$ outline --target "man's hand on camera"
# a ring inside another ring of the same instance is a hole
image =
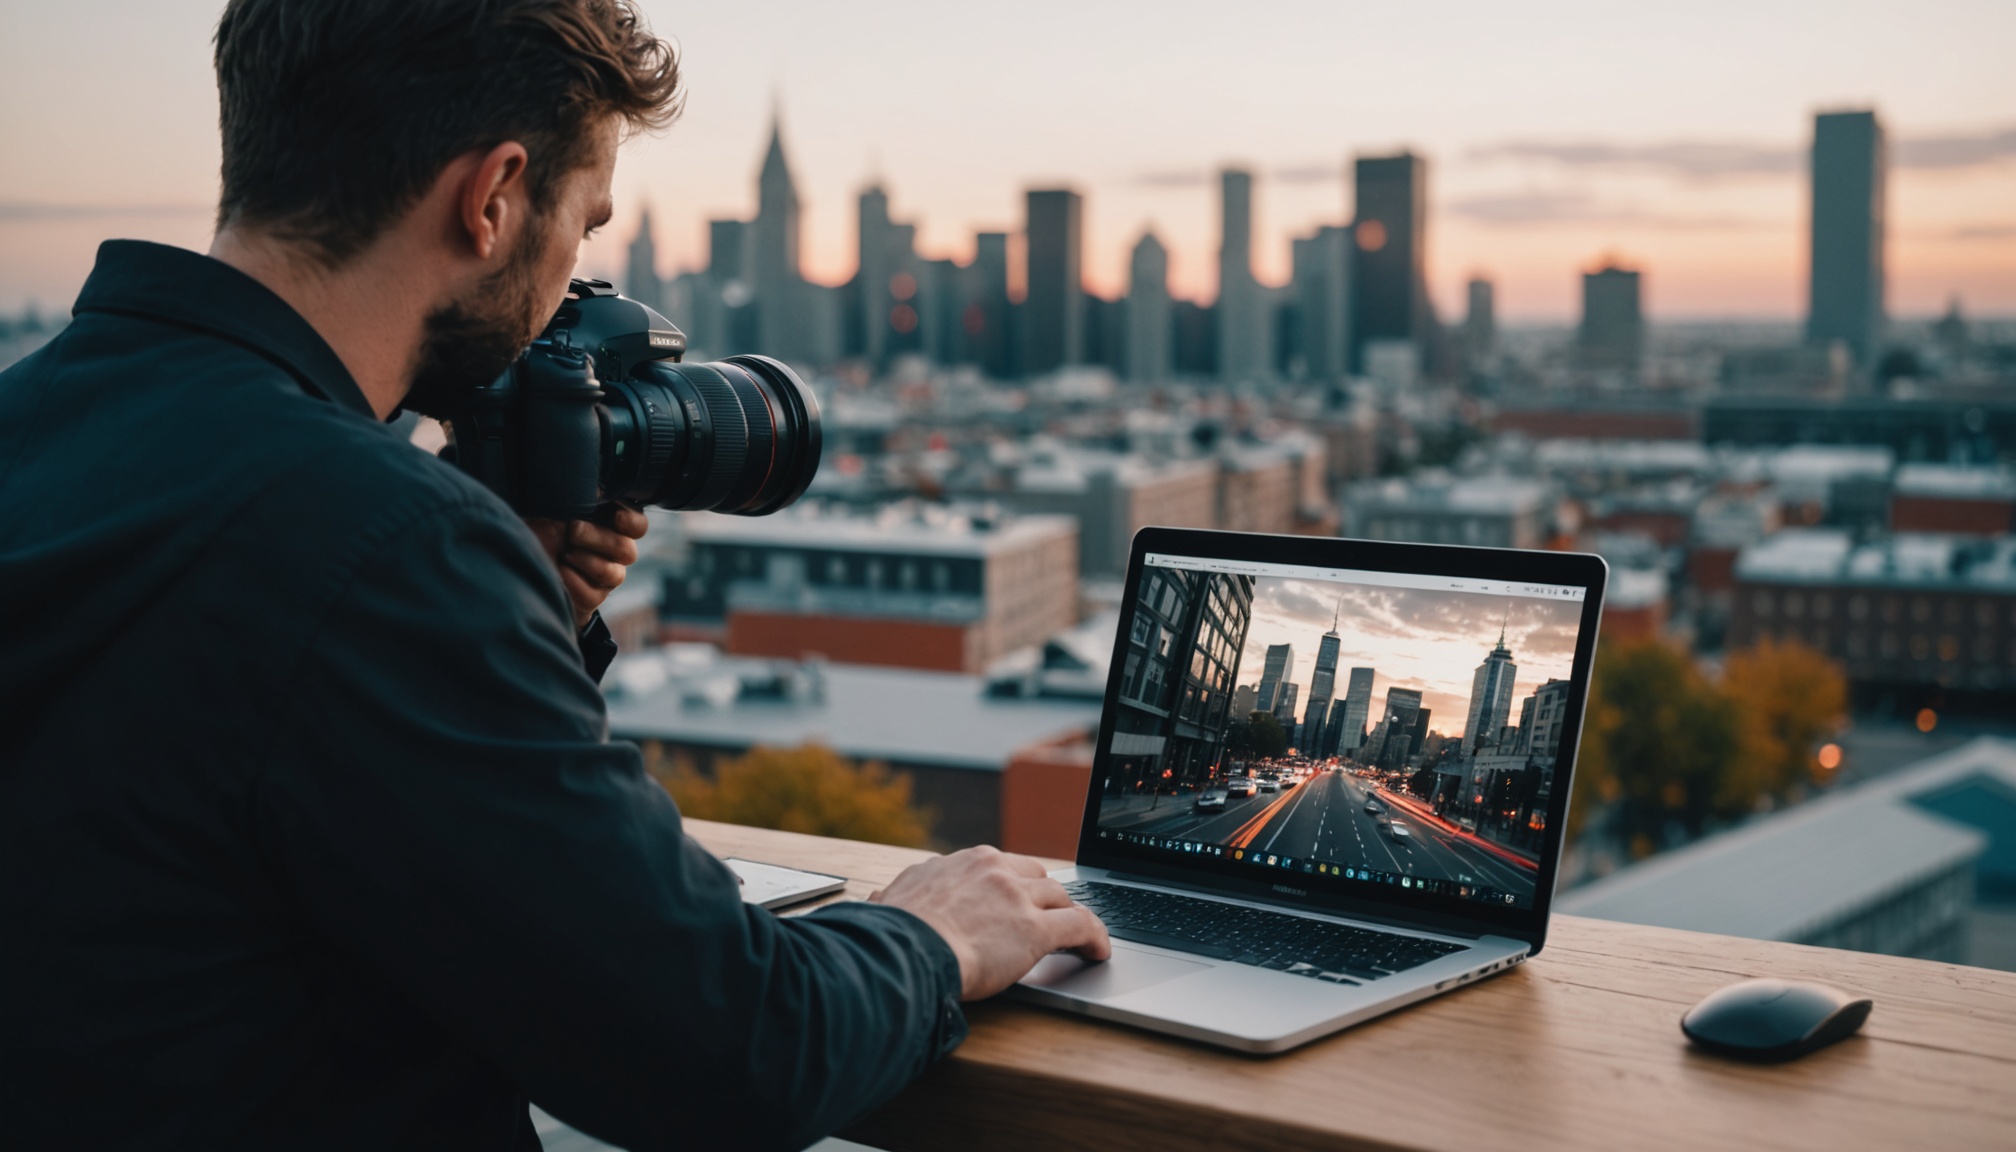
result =
[[[606,598],[624,582],[627,567],[637,562],[638,553],[635,541],[644,537],[649,523],[641,511],[618,505],[609,527],[582,520],[564,522],[547,519],[527,519],[527,523],[555,563],[572,605],[576,629],[585,628]]]
[[[1112,952],[1105,926],[1091,911],[1073,902],[1060,883],[1048,877],[1040,861],[983,845],[926,861],[906,869],[871,900],[904,909],[925,921],[949,943],[960,965],[963,1000],[981,999],[1006,989],[1049,953],[1068,949],[1089,960],[1104,961]]]

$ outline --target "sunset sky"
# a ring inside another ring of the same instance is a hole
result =
[[[1890,296],[1893,315],[1930,315],[1958,294],[1972,315],[2016,315],[2016,7],[2008,0],[1794,3],[1704,0],[1678,7],[1585,2],[1376,4],[1275,2],[1245,5],[1029,0],[1008,4],[778,2],[691,5],[647,0],[654,27],[681,40],[691,96],[685,119],[665,136],[630,143],[617,175],[619,219],[584,255],[588,272],[615,273],[641,207],[652,206],[666,271],[701,263],[707,217],[748,214],[772,105],[779,103],[805,209],[806,273],[828,283],[852,274],[854,194],[879,174],[899,216],[916,220],[926,255],[969,258],[974,229],[1019,229],[1025,187],[1069,182],[1088,196],[1086,279],[1103,294],[1123,289],[1126,250],[1151,225],[1170,248],[1177,293],[1206,300],[1215,294],[1216,168],[1238,162],[1260,173],[1258,254],[1263,280],[1285,279],[1288,236],[1348,218],[1347,157],[1411,147],[1430,161],[1430,287],[1445,318],[1459,314],[1464,278],[1480,271],[1498,281],[1502,315],[1516,323],[1572,320],[1581,269],[1610,254],[1643,269],[1651,318],[1797,318],[1804,312],[1805,151],[1816,109],[1876,107],[1892,138]],[[216,183],[215,99],[208,44],[219,0],[130,0],[34,5],[9,0],[0,46],[0,309],[68,307],[99,239],[122,234],[203,247]]]
[[[1501,621],[1517,668],[1511,717],[1516,723],[1520,701],[1549,678],[1569,678],[1582,604],[1572,601],[1342,584],[1261,576],[1256,582],[1252,618],[1236,683],[1257,686],[1263,674],[1267,647],[1291,643],[1295,659],[1288,679],[1301,686],[1294,710],[1298,721],[1305,716],[1320,641],[1336,614],[1340,646],[1333,700],[1346,694],[1349,668],[1372,667],[1376,671],[1368,727],[1379,721],[1389,687],[1421,689],[1424,706],[1431,709],[1430,729],[1451,737],[1464,734],[1474,671],[1498,640]]]

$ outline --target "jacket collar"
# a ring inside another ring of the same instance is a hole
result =
[[[305,391],[377,422],[377,416],[344,364],[317,331],[286,302],[250,276],[214,258],[175,247],[134,240],[108,240],[100,245],[97,261],[73,308],[73,313],[102,312],[152,319],[212,334],[262,356],[288,372]]]

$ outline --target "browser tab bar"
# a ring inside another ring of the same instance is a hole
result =
[[[1586,598],[1586,591],[1583,587],[1508,582],[1475,578],[1349,569],[1333,569],[1273,563],[1249,562],[1158,553],[1149,553],[1145,558],[1146,565],[1242,575],[1305,579],[1378,586],[1526,597],[1580,602]]]

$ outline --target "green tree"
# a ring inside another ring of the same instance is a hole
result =
[[[1699,836],[1710,820],[1735,814],[1729,810],[1724,779],[1739,751],[1743,717],[1732,699],[1703,675],[1684,651],[1656,639],[1607,645],[1599,655],[1592,684],[1582,752],[1577,762],[1569,832],[1577,833],[1597,802],[1615,802],[1621,837],[1633,856],[1644,857],[1661,847],[1669,824],[1677,823],[1687,837]]]
[[[1247,729],[1251,755],[1261,758],[1272,758],[1284,755],[1288,747],[1288,736],[1277,717],[1268,712],[1254,711],[1247,720]]]
[[[928,839],[929,814],[913,806],[911,781],[876,763],[853,765],[827,747],[808,745],[792,749],[759,747],[721,764],[712,779],[694,770],[689,763],[653,763],[653,773],[670,792],[683,814],[693,818],[903,846],[924,846]]]

